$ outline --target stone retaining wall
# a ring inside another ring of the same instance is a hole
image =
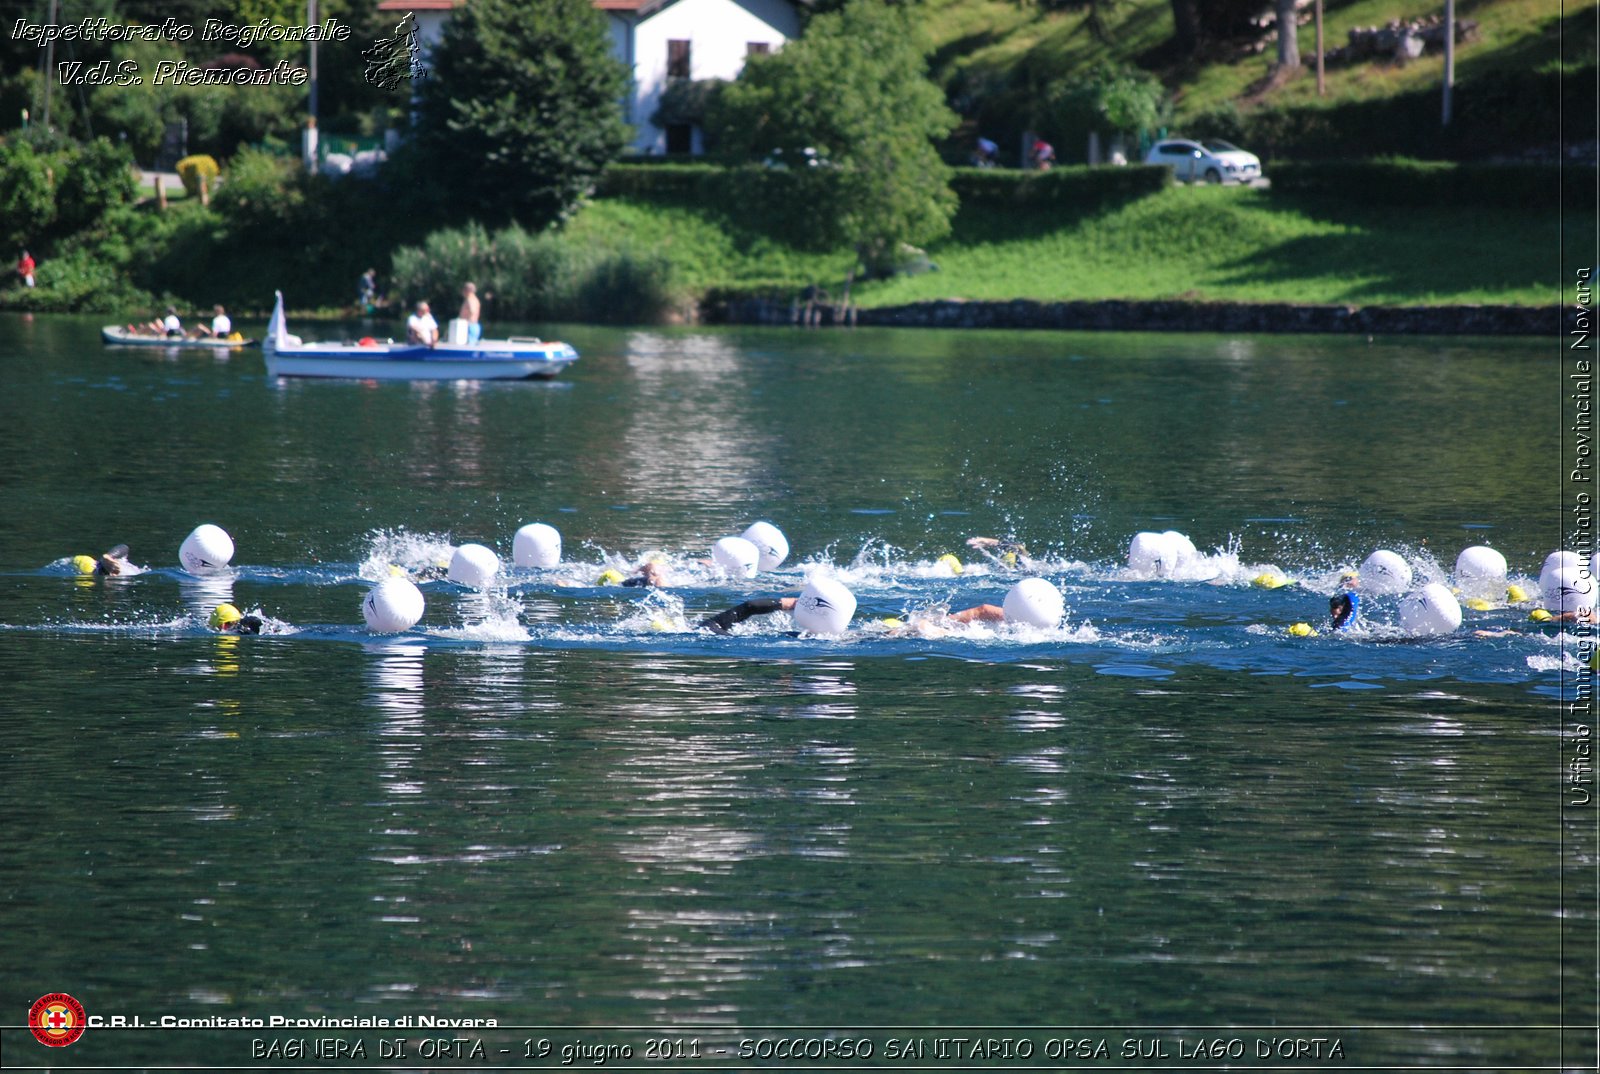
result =
[[[847,325],[946,328],[1021,328],[1103,331],[1475,335],[1558,335],[1578,329],[1581,311],[1544,307],[1466,305],[1418,307],[1346,306],[1163,301],[934,301],[891,307],[860,309],[766,299],[731,299],[700,311],[706,323]]]

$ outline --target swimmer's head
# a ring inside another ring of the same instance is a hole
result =
[[[1330,599],[1329,608],[1333,630],[1341,630],[1353,624],[1357,616],[1359,605],[1359,596],[1352,592],[1341,592]]]
[[[223,603],[216,606],[210,614],[208,622],[211,628],[221,630],[227,630],[244,617],[238,608],[230,603]]]
[[[75,573],[81,575],[89,575],[95,573],[98,561],[87,555],[77,555],[72,558],[71,563]]]

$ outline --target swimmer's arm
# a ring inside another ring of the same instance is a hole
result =
[[[979,621],[986,622],[1004,622],[1004,612],[1001,607],[990,604],[982,604],[955,613],[951,613],[949,617],[952,621],[965,624]]]
[[[796,598],[786,597],[784,598],[756,598],[702,620],[698,625],[717,633],[726,633],[734,626],[754,616],[769,614],[778,611],[792,611],[796,603]]]

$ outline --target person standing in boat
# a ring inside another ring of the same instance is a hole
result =
[[[416,312],[407,318],[407,339],[409,343],[433,347],[437,343],[439,336],[439,328],[431,313],[429,304],[425,299],[417,303]]]
[[[482,332],[480,320],[481,306],[474,283],[469,281],[462,286],[462,301],[457,317],[467,323],[467,343],[474,344],[480,340]]]

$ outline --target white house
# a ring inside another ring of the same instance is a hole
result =
[[[642,154],[702,152],[701,132],[688,124],[657,128],[650,121],[668,84],[674,79],[735,79],[749,55],[775,51],[801,32],[796,0],[592,0],[594,7],[606,14],[613,54],[632,72],[631,84],[622,106],[624,119],[636,130],[631,151]],[[425,50],[438,41],[451,12],[467,0],[381,0],[377,9],[398,19],[408,12],[416,13],[419,40]]]

